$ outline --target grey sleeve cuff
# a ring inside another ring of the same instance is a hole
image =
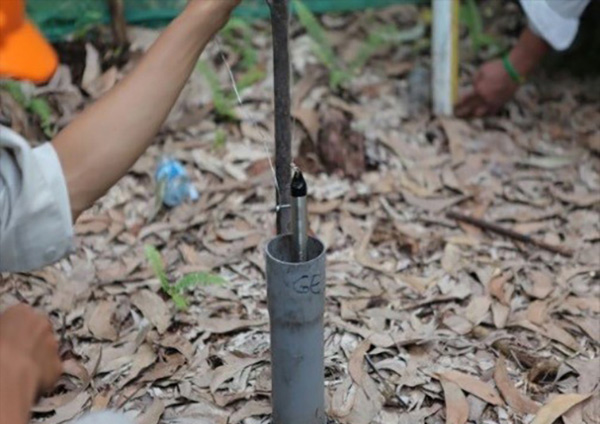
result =
[[[51,143],[47,143],[33,150],[26,146],[13,155],[4,151],[3,165],[7,165],[0,174],[4,186],[0,192],[0,203],[4,203],[1,213],[0,232],[0,271],[24,272],[45,266],[57,261],[66,255],[72,247],[73,235],[72,217],[66,183],[59,159]]]

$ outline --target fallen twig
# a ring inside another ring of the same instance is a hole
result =
[[[403,406],[407,406],[405,402],[401,398],[387,380],[380,372],[375,365],[368,354],[365,354],[365,358],[367,363],[373,372],[379,377],[381,381],[384,386],[386,393],[386,397],[394,396],[399,403],[399,404]]]
[[[517,347],[516,345],[505,339],[498,339],[491,343],[492,347],[496,349],[506,357],[512,358],[521,368],[528,369],[528,378],[530,382],[548,381],[555,377],[562,363],[553,358],[544,358],[533,354],[522,348]],[[489,336],[493,332],[482,326],[478,326],[473,329],[472,334],[479,339],[483,339]]]
[[[445,215],[450,219],[466,223],[485,230],[502,235],[506,237],[536,246],[542,249],[569,257],[573,257],[573,252],[569,249],[560,246],[552,245],[515,231],[480,219],[454,212],[449,212]]]

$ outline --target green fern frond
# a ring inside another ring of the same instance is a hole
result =
[[[183,293],[186,289],[200,285],[204,286],[211,285],[222,285],[227,281],[221,276],[204,272],[197,272],[188,274],[178,280],[174,287],[179,293]]]
[[[229,119],[236,120],[238,119],[233,109],[233,104],[231,99],[225,93],[220,82],[217,74],[213,67],[204,61],[199,61],[196,68],[206,79],[210,87],[213,99],[213,103],[215,110],[219,116]]]
[[[168,280],[161,255],[155,247],[151,245],[145,245],[144,249],[146,257],[154,273],[159,280],[161,284],[161,288],[168,293],[171,287]]]
[[[333,89],[337,89],[351,78],[351,74],[339,60],[334,50],[329,41],[325,30],[311,11],[301,0],[294,0],[293,4],[299,20],[313,41],[314,47],[314,52],[317,57],[328,69],[330,73],[330,85]]]
[[[193,287],[200,285],[204,286],[211,285],[223,284],[227,281],[222,277],[218,275],[204,272],[191,273],[184,276],[174,284],[170,284],[167,276],[162,258],[159,252],[154,246],[148,245],[144,246],[145,255],[154,273],[160,281],[161,288],[172,300],[178,309],[182,310],[186,310],[188,306],[188,302],[185,296],[185,291]]]

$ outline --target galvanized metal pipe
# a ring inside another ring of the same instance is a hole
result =
[[[326,275],[325,264],[325,247],[318,239],[310,237],[307,244],[307,261],[298,263],[294,261],[292,236],[288,234],[271,240],[266,247],[266,264],[267,288],[271,343],[273,424],[324,424],[326,420],[324,400],[324,332],[323,323]]]

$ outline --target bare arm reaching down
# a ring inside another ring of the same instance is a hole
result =
[[[135,69],[121,83],[79,116],[52,141],[60,160],[67,185],[73,220],[89,207],[122,177],[151,143],[154,136],[166,118],[208,41],[227,21],[230,13],[242,0],[192,0],[184,11],[164,32]]]
[[[28,271],[53,263],[67,254],[72,246],[73,232],[72,224],[83,211],[89,207],[123,176],[150,144],[171,109],[209,39],[226,23],[231,12],[242,0],[192,0],[181,14],[163,33],[134,70],[110,92],[82,113],[50,143],[32,149],[22,136],[0,125],[0,271]]]

